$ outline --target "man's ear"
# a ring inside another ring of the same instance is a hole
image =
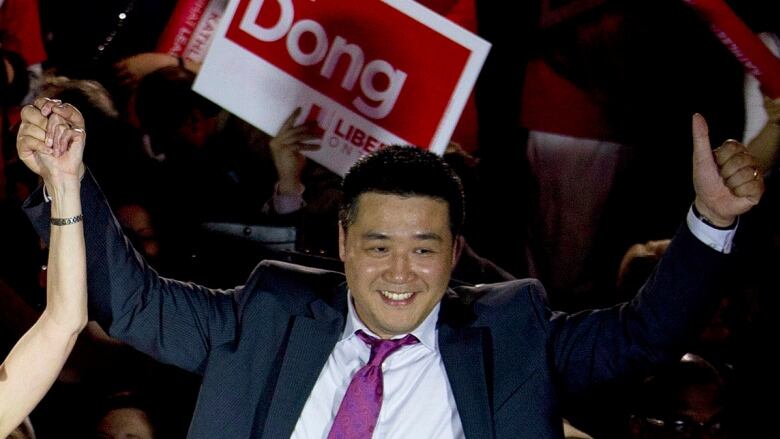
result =
[[[462,253],[465,243],[465,239],[462,235],[458,235],[453,239],[452,260],[451,269],[454,269]]]
[[[339,228],[338,226],[339,232],[339,255],[341,262],[345,261],[346,251],[346,231],[341,221],[339,221]]]

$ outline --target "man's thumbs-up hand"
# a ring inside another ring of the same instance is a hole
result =
[[[693,180],[696,197],[694,202],[696,209],[714,225],[722,227],[727,227],[734,223],[737,217],[746,212],[758,203],[764,191],[763,175],[756,161],[744,145],[734,140],[728,140],[713,152],[711,148],[706,120],[699,114],[695,114],[692,121],[693,141]]]

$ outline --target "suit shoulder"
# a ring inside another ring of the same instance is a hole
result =
[[[275,260],[263,260],[256,267],[250,277],[250,281],[254,281],[254,287],[266,291],[283,291],[287,294],[303,291],[315,291],[334,288],[345,281],[344,274],[334,271],[321,269]]]
[[[550,315],[547,303],[545,290],[539,281],[535,279],[521,279],[497,283],[480,285],[475,287],[462,287],[452,288],[443,302],[443,307],[448,323],[454,326],[483,325],[491,327],[495,325],[502,326],[515,326],[519,324],[545,324]]]
[[[487,284],[471,287],[466,286],[453,288],[454,293],[465,303],[473,303],[489,307],[499,307],[517,301],[530,301],[546,305],[548,304],[546,292],[541,282],[536,279],[530,278],[507,281]]]
[[[342,291],[341,285],[344,281],[344,275],[335,271],[324,270],[286,262],[270,260],[262,260],[255,268],[246,283],[237,289],[233,298],[238,310],[239,318],[246,313],[248,308],[259,306],[269,300],[291,314],[308,314],[309,304],[318,299],[322,299],[330,303],[337,302],[337,297]]]

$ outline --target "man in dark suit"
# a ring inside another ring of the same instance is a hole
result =
[[[727,264],[736,217],[758,202],[764,187],[754,161],[737,142],[727,142],[712,154],[703,118],[694,116],[694,181],[697,193],[694,205],[655,273],[634,301],[613,308],[570,315],[552,312],[545,306],[543,286],[531,279],[467,288],[447,289],[450,273],[459,253],[457,238],[463,218],[463,200],[459,180],[436,155],[414,148],[390,147],[360,160],[345,177],[339,246],[346,275],[270,261],[260,263],[243,286],[226,292],[159,277],[130,246],[89,172],[80,182],[58,176],[58,162],[68,158],[68,147],[59,142],[61,133],[85,124],[74,107],[41,100],[24,110],[18,142],[19,155],[33,171],[46,166],[45,189],[54,194],[81,188],[88,259],[91,315],[114,336],[158,359],[203,375],[203,383],[189,436],[199,438],[321,438],[326,437],[561,438],[562,403],[568,397],[664,361],[676,361],[687,340],[706,319],[719,301],[713,291]],[[376,344],[399,338],[405,341],[373,371],[384,385],[369,392],[379,395],[380,409],[363,436],[344,433],[343,426],[366,420],[349,416],[371,412],[352,400],[357,376],[374,362]],[[40,190],[25,205],[41,236],[48,237],[49,208]]]

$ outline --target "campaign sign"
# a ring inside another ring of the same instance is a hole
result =
[[[231,0],[193,89],[268,133],[275,134],[296,107],[303,108],[299,121],[316,120],[322,136],[320,149],[306,155],[341,175],[362,155],[391,144],[411,144],[443,154],[489,49],[487,42],[411,0]]]
[[[721,41],[743,65],[746,70],[758,80],[764,93],[773,99],[780,97],[780,61],[763,43],[723,0],[683,0],[688,4],[710,23],[711,27],[715,34]]]
[[[217,26],[227,4],[227,0],[179,0],[157,45],[156,51],[196,62],[202,62],[207,52]]]

